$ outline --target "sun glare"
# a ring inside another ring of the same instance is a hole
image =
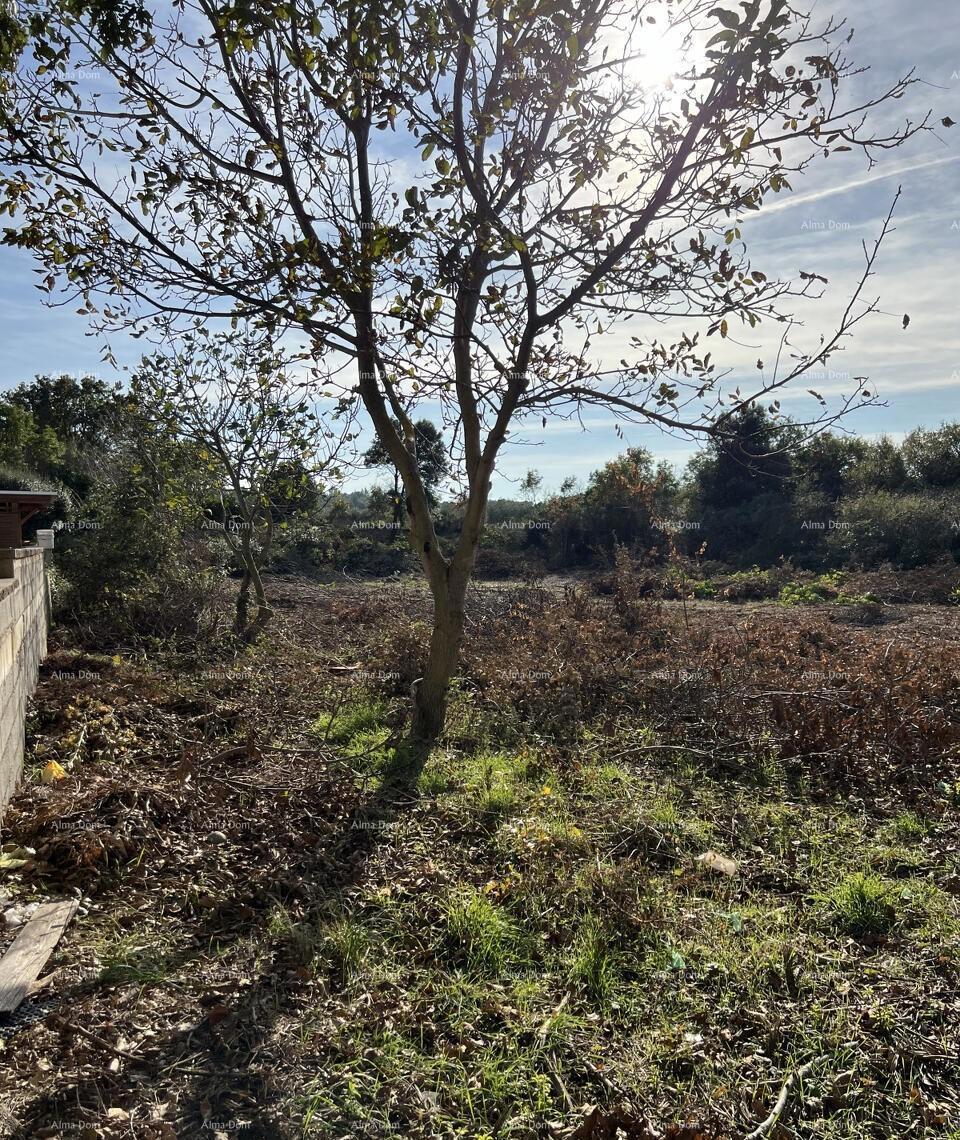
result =
[[[689,68],[689,55],[682,28],[669,28],[663,34],[646,36],[635,54],[639,57],[631,61],[630,72],[632,79],[648,93],[667,88],[671,82]]]

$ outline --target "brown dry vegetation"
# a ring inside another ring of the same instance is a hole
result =
[[[37,849],[34,863],[7,881],[19,899],[79,892],[83,909],[54,956],[34,1024],[5,1033],[0,1088],[13,1135],[147,1136],[514,1138],[740,1140],[769,1113],[788,1074],[815,1061],[771,1136],[801,1140],[960,1136],[958,981],[960,977],[960,640],[956,608],[888,607],[876,625],[836,620],[842,607],[643,602],[623,567],[605,597],[583,584],[476,589],[471,599],[469,641],[447,738],[422,771],[410,770],[401,746],[408,685],[417,676],[428,595],[409,582],[324,586],[287,578],[270,583],[278,620],[268,643],[233,661],[124,653],[108,659],[63,644],[47,663],[31,729],[31,778],[6,815],[3,838]],[[69,778],[43,786],[35,774],[55,757]],[[711,850],[734,862],[731,876],[697,861]]]

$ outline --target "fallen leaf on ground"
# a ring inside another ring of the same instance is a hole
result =
[[[52,783],[58,780],[66,778],[67,774],[66,770],[55,760],[50,760],[44,767],[41,772],[41,779],[43,783],[48,784]]]

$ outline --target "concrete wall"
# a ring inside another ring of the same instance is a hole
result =
[[[21,777],[24,751],[24,724],[26,705],[36,685],[39,665],[46,653],[47,643],[48,609],[43,551],[36,548],[0,549],[0,818]]]

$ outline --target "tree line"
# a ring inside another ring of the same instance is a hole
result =
[[[416,557],[405,537],[405,506],[388,458],[376,443],[350,461],[350,431],[333,446],[296,387],[256,382],[267,363],[258,353],[247,385],[227,383],[220,367],[237,365],[240,348],[204,342],[201,374],[205,381],[202,402],[197,402],[197,374],[183,373],[184,360],[153,358],[127,389],[91,377],[39,376],[0,398],[0,481],[4,486],[55,490],[58,503],[31,524],[57,527],[60,610],[117,631],[188,633],[212,617],[211,601],[227,576],[239,580],[233,634],[254,641],[270,620],[262,571],[373,576],[416,570]],[[515,498],[491,500],[477,568],[484,577],[519,577],[526,573],[604,570],[620,548],[642,563],[661,564],[679,556],[735,568],[768,567],[786,558],[801,569],[914,567],[960,556],[960,423],[913,430],[899,443],[827,432],[805,440],[799,427],[753,407],[736,418],[734,435],[702,447],[681,472],[636,447],[597,468],[580,488],[572,478],[548,494],[535,470],[526,475]],[[424,481],[434,505],[438,542],[452,544],[462,523],[463,502],[449,492],[451,468],[444,431],[425,418],[417,424]],[[387,482],[362,492],[349,491],[349,470],[386,469]]]
[[[712,442],[696,454],[679,477],[642,450],[632,450],[595,473],[582,493],[556,496],[546,506],[551,522],[547,547],[549,557],[562,564],[592,561],[598,554],[610,556],[612,542],[622,542],[637,552],[663,558],[672,550],[738,567],[769,566],[783,558],[809,570],[848,565],[870,568],[886,563],[909,568],[960,552],[960,423],[909,432],[899,445],[886,436],[875,441],[826,431],[806,441],[801,430],[751,407],[735,420],[736,434],[725,440]]]
[[[907,569],[960,555],[960,422],[912,430],[898,443],[886,436],[870,439],[827,431],[808,439],[798,426],[751,406],[733,421],[733,433],[700,449],[681,472],[642,448],[632,448],[595,470],[580,488],[572,477],[552,493],[542,493],[542,477],[529,471],[514,498],[490,501],[487,533],[477,562],[480,575],[516,576],[528,570],[557,572],[603,568],[612,564],[618,546],[654,565],[680,555],[734,568],[769,567],[786,558],[801,569],[822,570],[846,566],[870,569],[886,564]],[[375,488],[370,494],[343,501],[334,511],[341,533],[352,527],[340,555],[344,564],[376,573],[410,566],[403,548],[382,525],[390,499],[389,488]],[[440,505],[437,528],[441,538],[457,530],[458,504],[447,500]]]

